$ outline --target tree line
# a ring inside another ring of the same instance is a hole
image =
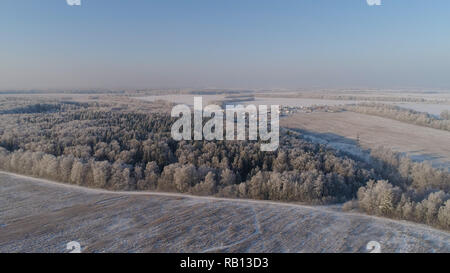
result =
[[[392,119],[417,125],[443,130],[450,131],[450,116],[448,110],[442,111],[441,115],[438,117],[430,114],[409,109],[402,108],[398,106],[392,105],[373,103],[360,103],[362,104],[350,105],[344,106],[343,109],[359,113],[373,115]]]

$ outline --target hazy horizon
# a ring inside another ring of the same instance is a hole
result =
[[[382,0],[382,6],[369,6],[365,0],[337,1],[318,0],[314,1],[218,1],[197,0],[187,1],[122,1],[118,0],[104,1],[82,0],[82,6],[68,6],[65,0],[40,1],[4,0],[0,12],[0,28],[3,34],[0,46],[0,90],[59,90],[173,88],[405,88],[427,88],[431,89],[450,88],[450,26],[450,2],[443,0],[430,1],[420,0]]]

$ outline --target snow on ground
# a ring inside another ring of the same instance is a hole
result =
[[[450,252],[450,234],[421,225],[400,221],[396,221],[352,213],[339,212],[334,208],[305,206],[262,201],[240,200],[206,197],[195,197],[177,194],[134,192],[112,192],[84,188],[4,173],[0,173],[0,252],[68,252],[65,245],[71,241],[79,241],[82,252],[367,252],[366,248],[368,241],[376,241],[380,243],[382,252]]]

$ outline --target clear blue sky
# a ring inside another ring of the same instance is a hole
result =
[[[65,0],[2,0],[0,7],[0,89],[59,89],[174,87],[233,87],[237,88],[310,87],[409,87],[450,88],[450,0],[382,0],[382,6],[368,6],[365,0],[90,0],[82,0],[82,6],[68,6]]]

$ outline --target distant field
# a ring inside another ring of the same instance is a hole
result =
[[[246,102],[238,102],[244,104],[267,105],[271,105],[298,106],[298,107],[302,106],[306,107],[316,105],[328,105],[332,106],[353,103],[357,103],[358,101],[331,100],[318,99],[298,98],[282,98],[284,97],[277,98],[258,96],[253,100]],[[194,97],[198,97],[201,96],[203,99],[203,103],[206,105],[215,101],[222,100],[226,97],[224,95],[162,95],[160,96],[154,96],[136,97],[137,99],[146,101],[150,101],[165,100],[176,103],[191,105],[193,105]]]
[[[350,112],[333,113],[321,112],[316,112],[312,113],[299,113],[289,117],[285,118],[280,121],[281,126],[289,128],[305,130],[312,135],[319,138],[332,143],[355,144],[358,134],[363,148],[375,148],[381,146],[389,147],[396,151],[408,154],[414,159],[422,161],[427,159],[436,166],[450,167],[450,132],[405,123],[380,117]]]
[[[27,178],[0,173],[0,252],[68,252],[65,245],[71,241],[79,241],[83,252],[367,252],[366,246],[369,241],[375,240],[381,244],[383,252],[450,252],[450,234],[421,225],[384,219],[357,214],[339,212],[329,208],[303,206],[257,201],[241,201],[173,195],[142,193],[115,193],[97,190],[92,190],[35,179]]]
[[[364,102],[363,100],[344,100],[324,99],[302,98],[298,98],[282,97],[292,93],[281,93],[276,97],[268,97],[263,94],[257,95],[254,100],[246,102],[238,102],[244,104],[267,105],[279,105],[295,107],[307,107],[317,105],[324,105],[333,106],[349,104],[354,104]],[[179,104],[193,105],[194,96],[201,96],[203,99],[203,104],[206,105],[217,101],[224,100],[226,96],[224,95],[207,95],[175,94],[173,95],[155,95],[151,96],[133,97],[140,100],[153,102],[159,100],[164,100]],[[446,104],[419,103],[413,102],[392,102],[380,101],[380,103],[391,104],[397,105],[401,107],[427,113],[438,116],[444,110],[450,110],[450,105]],[[430,97],[423,94],[424,98]],[[389,97],[388,95],[384,95],[384,97]]]
[[[218,100],[223,100],[225,97],[225,95],[196,95],[174,94],[172,95],[155,95],[151,96],[135,97],[135,99],[146,101],[153,102],[160,100],[163,100],[178,104],[184,104],[192,106],[194,102],[194,97],[202,97],[204,106],[208,105],[208,104]]]

